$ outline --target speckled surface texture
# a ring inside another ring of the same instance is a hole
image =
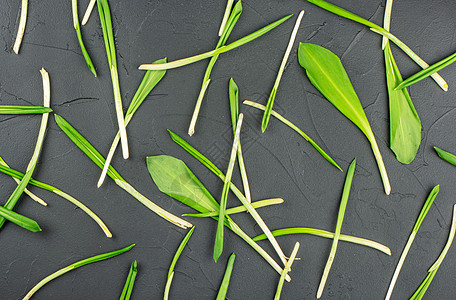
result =
[[[431,147],[435,145],[456,153],[456,83],[454,64],[439,73],[449,82],[450,89],[446,94],[429,78],[411,87],[410,94],[422,121],[422,142],[415,160],[409,165],[399,164],[389,149],[389,116],[381,38],[366,27],[338,17],[304,1],[290,0],[243,0],[244,10],[230,37],[231,42],[288,14],[306,11],[273,107],[302,129],[336,160],[345,171],[355,155],[358,162],[341,233],[372,239],[390,246],[392,257],[366,247],[340,242],[322,299],[380,299],[384,297],[398,259],[424,201],[434,185],[440,184],[440,192],[423,223],[400,274],[392,299],[406,299],[412,295],[441,251],[447,239],[456,189],[456,168],[439,159]],[[60,197],[34,187],[29,188],[50,204],[46,209],[24,196],[16,210],[36,220],[44,230],[40,233],[31,233],[8,222],[0,232],[0,299],[20,299],[45,276],[80,259],[136,243],[136,247],[127,254],[73,271],[48,284],[33,299],[117,299],[120,294],[132,260],[137,259],[139,271],[132,299],[160,299],[163,294],[168,268],[175,251],[186,232],[158,217],[109,180],[98,190],[96,184],[100,171],[61,131],[51,117],[43,149],[34,178],[58,187],[82,201],[105,221],[115,236],[109,240],[87,215]],[[166,129],[172,129],[210,158],[221,170],[226,170],[232,137],[228,100],[228,79],[233,76],[240,89],[240,98],[265,103],[273,83],[295,21],[294,17],[273,31],[251,43],[220,56],[211,76],[212,82],[203,103],[195,135],[190,138],[186,133],[207,62],[203,61],[168,72],[139,109],[128,128],[131,158],[125,161],[117,151],[112,163],[122,176],[138,190],[162,207],[178,215],[194,211],[158,191],[145,166],[145,156],[167,154],[183,159],[216,198],[220,198],[223,183],[169,139]],[[66,119],[105,156],[117,129],[111,83],[97,10],[82,30],[85,43],[99,74],[95,79],[83,60],[72,24],[70,0],[29,1],[29,17],[20,55],[11,54],[17,28],[20,0],[0,0],[0,104],[42,105],[42,89],[39,69],[44,66],[50,74],[52,90],[51,107]],[[241,141],[254,200],[282,196],[285,204],[257,210],[271,229],[300,226],[334,230],[345,175],[328,163],[305,141],[283,124],[272,118],[266,134],[260,132],[261,114],[257,110],[240,105],[246,119]],[[137,66],[165,57],[172,61],[214,49],[226,1],[181,1],[111,0],[121,89],[126,109],[143,75]],[[224,251],[218,263],[212,261],[212,252],[217,222],[209,219],[191,219],[196,229],[176,266],[170,299],[215,299],[229,255],[235,251],[236,259],[227,298],[232,299],[273,299],[279,276],[254,250],[232,232],[226,231]],[[296,57],[298,41],[314,43],[326,47],[341,57],[376,136],[392,185],[392,195],[385,196],[375,161],[366,137],[312,87]],[[456,48],[454,15],[456,2],[449,0],[416,1],[402,0],[394,3],[391,30],[430,64],[452,54]],[[292,282],[284,285],[282,299],[314,299],[332,240],[302,235],[277,238],[285,253],[289,255],[295,242],[300,241],[301,247],[291,272]],[[15,169],[24,171],[33,152],[40,121],[40,116],[0,116],[0,155]],[[456,248],[453,244],[426,295],[426,299],[453,299],[456,294]],[[378,24],[382,24],[384,1],[332,0],[337,4]],[[403,76],[407,77],[420,69],[394,45],[393,52]],[[252,237],[261,231],[248,214],[232,217]],[[0,194],[2,206],[15,187],[15,183],[5,175],[0,175]],[[268,242],[260,242],[266,251],[278,260]],[[240,202],[230,193],[227,206],[237,206]],[[82,18],[88,0],[81,0],[79,13]],[[240,177],[236,166],[233,181],[240,186]]]

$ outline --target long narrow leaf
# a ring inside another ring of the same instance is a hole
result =
[[[328,275],[335,257],[336,252],[340,235],[342,225],[347,204],[349,195],[356,166],[356,158],[354,158],[349,167],[347,173],[342,194],[341,201],[339,209],[337,221],[331,249],[324,271],[318,288],[317,295],[318,300],[322,295]]]
[[[251,34],[240,39],[232,43],[214,50],[205,53],[190,57],[163,64],[144,64],[139,66],[139,69],[146,70],[159,70],[170,69],[179,67],[183,66],[217,55],[221,54],[236,48],[256,39],[278,26],[293,16],[291,14],[280,19]]]
[[[192,224],[174,215],[163,209],[151,201],[136,190],[120,176],[112,166],[109,166],[108,175],[114,180],[116,184],[138,200],[138,201],[161,217],[177,226],[185,229],[191,227]],[[105,158],[80,134],[65,120],[60,115],[55,115],[56,122],[65,134],[91,159],[101,168],[102,168],[105,162]]]
[[[279,198],[272,198],[274,199],[269,199],[256,201],[251,203],[254,208],[258,208],[272,205],[276,204],[280,204],[284,202],[283,199]],[[213,212],[194,214],[183,214],[183,216],[200,217],[215,217],[219,215],[219,211],[213,211]],[[233,208],[226,209],[225,214],[227,215],[239,213],[247,211],[246,207],[242,205],[242,206],[233,207]]]
[[[314,228],[304,227],[297,227],[293,228],[288,228],[280,229],[272,231],[272,233],[275,237],[284,235],[297,234],[308,234],[326,238],[330,239],[334,239],[334,233],[324,230]],[[373,248],[382,252],[388,255],[391,255],[391,251],[390,248],[377,242],[370,240],[353,236],[348,235],[340,234],[339,239],[341,241],[349,242]],[[258,241],[266,239],[266,235],[262,234],[252,238],[254,241]]]
[[[37,223],[37,222],[29,218],[19,214],[15,212],[5,208],[2,206],[0,206],[0,217],[7,220],[12,222],[19,226],[23,227],[23,228],[33,232],[37,232],[41,231],[41,229]]]
[[[223,279],[219,289],[219,291],[217,295],[216,300],[225,300],[228,289],[229,283],[230,281],[233,268],[235,259],[235,253],[232,253],[229,258]]]
[[[341,167],[323,150],[306,134],[300,129],[290,121],[275,111],[271,109],[271,115],[275,117],[282,122],[287,125],[296,132],[313,146],[325,159],[336,167],[341,171],[343,171]],[[264,111],[265,110],[265,106],[258,103],[247,100],[246,100],[242,103],[244,104]]]
[[[125,284],[120,297],[119,300],[129,300],[131,296],[135,281],[137,274],[137,261],[135,260],[131,265]]]
[[[275,300],[279,300],[282,290],[284,282],[285,277],[290,270],[291,266],[294,261],[300,246],[299,242],[296,242],[291,255],[287,262],[287,263],[280,277],[279,282],[277,287],[276,292],[274,299]]]
[[[396,282],[406,257],[415,238],[419,228],[431,206],[434,200],[439,192],[439,184],[433,188],[425,202],[411,233],[401,255],[398,263],[389,286],[385,300],[389,300],[391,296]]]
[[[12,211],[26,187],[29,182],[34,171],[39,157],[44,139],[48,121],[49,113],[43,113],[37,140],[33,154],[31,158],[27,167],[26,174],[13,192],[4,206],[5,209]],[[43,107],[50,107],[50,83],[49,76],[46,70],[43,67],[40,71],[42,76],[43,88]],[[6,220],[4,217],[0,217],[0,228],[3,226]]]
[[[147,71],[144,76],[133,98],[125,115],[125,126],[127,126],[131,120],[133,116],[142,103],[152,90],[162,79],[166,73],[166,71]],[[104,164],[103,169],[98,182],[97,186],[100,187],[105,179],[108,169],[120,140],[120,131],[118,131],[114,139]],[[155,61],[154,63],[161,63],[166,62],[166,58]]]
[[[127,136],[121,96],[117,67],[116,52],[110,10],[108,0],[97,0],[97,4],[101,23],[109,67],[111,74],[115,106],[120,134],[124,160],[128,158],[129,154]]]
[[[440,158],[441,158],[447,162],[456,166],[456,155],[453,154],[437,147],[435,146],[434,148]]]
[[[31,289],[23,299],[23,300],[27,300],[31,298],[40,288],[50,281],[70,271],[85,265],[96,262],[111,258],[118,255],[122,254],[130,250],[136,245],[134,244],[126,247],[122,249],[102,254],[98,255],[79,261],[59,270],[43,279],[35,286]]]
[[[298,16],[294,27],[292,31],[288,45],[284,54],[283,59],[278,71],[277,76],[269,97],[266,106],[263,116],[261,128],[264,133],[267,128],[271,113],[276,94],[286,65],[290,54],[293,47],[294,43],[302,18],[304,14],[304,10],[302,10]]]
[[[194,133],[197,119],[205,93],[211,81],[210,76],[213,68],[217,60],[219,55],[214,55],[216,56],[212,56],[204,75],[201,88],[195,107],[190,124],[189,128],[188,133],[191,137]],[[218,42],[215,49],[217,49],[225,45],[228,38],[239,18],[242,12],[242,5],[240,0],[239,0],[234,7],[229,16],[227,23],[222,32]]]
[[[430,66],[399,39],[388,31],[377,25],[350,12],[344,9],[323,0],[307,0],[307,1],[320,7],[335,14],[359,23],[369,27],[372,31],[382,35],[386,37],[398,46],[402,50],[423,69],[424,69]],[[436,82],[444,91],[448,91],[448,85],[442,77],[438,73],[434,73],[432,76]]]
[[[95,68],[83,42],[78,15],[78,13],[77,0],[72,0],[73,23],[74,28],[76,32],[79,44],[84,58],[86,62],[88,67],[95,77],[97,77],[97,74]]]
[[[0,114],[5,115],[13,115],[34,114],[42,114],[49,113],[53,111],[50,107],[38,106],[33,106],[11,105],[0,105]]]
[[[389,196],[391,188],[385,166],[375,138],[362,106],[346,72],[339,58],[332,52],[320,46],[308,43],[300,43],[298,55],[300,65],[305,69],[308,77],[311,82],[325,97],[330,102],[362,131],[369,141],[376,159],[382,180],[385,192]]]

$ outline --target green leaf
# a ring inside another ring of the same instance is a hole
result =
[[[42,106],[32,106],[10,105],[0,105],[0,114],[5,115],[13,115],[34,114],[40,114],[49,113],[53,111],[51,108]]]
[[[451,164],[456,166],[456,155],[453,154],[437,147],[435,146],[434,148],[440,158],[441,158],[447,162]]]
[[[347,173],[342,194],[335,231],[334,235],[331,249],[320,283],[317,293],[317,299],[321,297],[330,270],[335,257],[336,252],[340,235],[342,225],[346,208],[351,187],[355,169],[356,165],[356,158],[354,158],[349,167]]]
[[[6,208],[2,206],[0,206],[0,215],[2,218],[12,222],[28,230],[33,232],[37,232],[42,231],[37,222],[29,218],[19,214]]]
[[[235,259],[235,253],[232,253],[229,258],[223,279],[219,289],[219,291],[217,295],[216,300],[225,300],[228,289],[229,284],[233,268]]]
[[[164,300],[168,299],[169,292],[172,280],[174,276],[174,270],[176,263],[193,233],[195,227],[192,227],[181,242],[177,250],[176,251],[170,266],[169,269],[167,279],[167,283],[165,287],[164,298]]]
[[[139,69],[146,70],[162,70],[175,68],[183,66],[205,59],[209,58],[213,56],[221,54],[236,48],[256,39],[278,26],[293,16],[292,14],[280,19],[266,26],[259,30],[232,43],[210,51],[205,53],[190,57],[163,64],[144,64],[139,67]]]
[[[135,281],[137,274],[137,261],[135,260],[131,265],[124,287],[119,300],[129,300],[131,296]]]
[[[118,255],[122,254],[132,249],[136,245],[134,244],[126,247],[122,249],[102,254],[98,255],[79,261],[59,270],[40,281],[37,285],[33,287],[23,299],[23,300],[27,300],[31,298],[40,288],[50,281],[70,271],[85,265],[96,262],[111,258]]]
[[[88,67],[95,77],[97,77],[97,74],[95,68],[83,42],[78,15],[77,0],[72,0],[73,23],[77,36],[80,47],[84,58],[86,62]]]
[[[421,141],[421,123],[418,115],[414,107],[407,89],[398,90],[394,90],[395,85],[402,81],[402,77],[392,54],[388,41],[384,50],[386,69],[386,75],[389,98],[390,122],[390,148],[395,154],[398,161],[404,164],[412,162],[416,155]]]
[[[389,196],[391,188],[384,164],[376,140],[361,104],[346,72],[339,58],[332,52],[320,46],[308,43],[300,43],[298,53],[299,63],[306,71],[308,77],[311,82],[335,107],[358,127],[365,135],[371,144],[372,149],[376,159],[383,182],[385,193]]]
[[[312,145],[325,159],[336,167],[341,171],[343,171],[341,167],[323,150],[306,134],[300,129],[290,121],[275,111],[271,109],[271,115],[275,117],[295,131],[302,137]],[[246,100],[242,103],[261,110],[265,110],[265,106],[258,103]]]

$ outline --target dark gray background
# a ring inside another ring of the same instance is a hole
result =
[[[383,299],[400,254],[425,199],[434,185],[441,184],[441,191],[426,218],[411,249],[394,290],[393,299],[406,299],[414,292],[441,251],[447,239],[454,197],[456,169],[438,158],[431,147],[436,145],[456,153],[454,65],[440,72],[451,87],[446,94],[429,78],[411,87],[410,92],[422,122],[422,142],[416,158],[409,166],[400,164],[389,149],[389,119],[383,55],[380,49],[380,37],[363,26],[338,17],[304,1],[285,1],[243,0],[244,11],[229,40],[233,41],[287,14],[307,10],[273,107],[301,128],[336,159],[344,170],[356,155],[358,162],[341,233],[369,238],[389,246],[393,253],[391,257],[366,247],[341,242],[322,299]],[[19,299],[45,276],[80,259],[136,243],[134,250],[117,258],[83,267],[51,282],[36,294],[35,299],[114,299],[119,296],[132,259],[139,260],[139,272],[133,295],[133,299],[159,299],[163,294],[167,271],[175,250],[186,232],[161,219],[109,180],[98,190],[96,184],[100,171],[60,130],[51,117],[42,153],[34,177],[64,190],[84,203],[102,218],[115,236],[109,240],[88,216],[57,195],[31,187],[50,204],[46,209],[25,196],[16,210],[38,221],[44,232],[32,233],[7,223],[0,233],[0,299]],[[126,180],[157,204],[175,214],[188,213],[192,210],[158,191],[145,167],[145,156],[168,154],[184,160],[218,200],[222,189],[222,183],[169,139],[166,129],[172,129],[213,160],[222,170],[226,170],[232,139],[227,93],[228,79],[232,76],[240,87],[240,98],[265,103],[273,84],[296,17],[256,41],[221,56],[216,64],[194,136],[190,139],[186,134],[207,61],[169,71],[145,101],[128,128],[131,158],[125,162],[117,151],[113,164]],[[117,128],[111,83],[97,10],[82,30],[85,43],[100,76],[94,79],[83,60],[72,25],[71,1],[30,1],[27,27],[19,57],[11,51],[17,29],[20,1],[0,0],[0,67],[0,104],[42,105],[42,89],[39,68],[44,67],[49,71],[52,88],[51,108],[64,117],[102,153],[106,155]],[[260,134],[261,113],[241,105],[246,117],[242,138],[245,159],[254,200],[275,197],[285,198],[283,205],[258,210],[271,229],[304,225],[334,231],[345,175],[328,163],[305,141],[287,127],[272,118],[266,134]],[[172,60],[212,50],[217,42],[217,34],[226,1],[177,1],[111,0],[121,89],[126,109],[143,75],[137,66],[165,57]],[[208,219],[191,219],[196,229],[177,265],[170,299],[214,299],[231,252],[237,255],[228,295],[229,299],[269,299],[273,297],[279,276],[263,259],[235,234],[226,231],[224,252],[217,264],[211,260],[216,223]],[[392,185],[392,195],[385,196],[375,161],[367,140],[357,128],[324,99],[309,82],[298,63],[296,54],[298,41],[312,42],[326,47],[341,57],[377,138]],[[455,46],[454,0],[422,1],[403,0],[394,3],[391,30],[430,64],[454,52]],[[284,286],[282,299],[313,299],[331,246],[331,240],[301,235],[277,238],[285,253],[289,255],[296,240],[302,244],[291,272],[292,283]],[[39,116],[0,117],[0,154],[13,168],[24,171],[33,152],[40,120]],[[453,245],[426,295],[428,299],[454,299],[456,292],[455,249]],[[332,1],[376,23],[382,24],[384,1]],[[405,78],[420,69],[394,45],[393,52]],[[233,218],[252,237],[261,231],[249,215],[238,215]],[[5,202],[16,186],[11,179],[1,175],[0,194]],[[261,242],[262,246],[278,260],[269,243]],[[80,1],[80,18],[89,0]],[[239,205],[238,200],[230,194],[229,206]],[[236,167],[233,181],[239,184],[240,178]]]

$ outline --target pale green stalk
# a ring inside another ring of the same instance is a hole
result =
[[[88,264],[111,258],[115,256],[119,255],[128,251],[136,245],[134,244],[126,247],[122,249],[98,255],[79,261],[68,266],[46,277],[42,280],[35,286],[31,289],[23,299],[23,300],[27,300],[31,298],[37,291],[47,283],[56,278],[68,272],[85,265]]]
[[[28,0],[22,0],[21,5],[21,12],[18,30],[15,42],[13,47],[13,51],[18,55],[19,51],[24,34],[26,25],[27,17],[28,4]]]
[[[290,121],[275,111],[271,109],[271,115],[275,117],[282,122],[287,125],[301,136],[313,146],[325,159],[336,167],[341,171],[343,171],[341,167],[323,150],[306,134],[300,129]],[[243,104],[259,109],[264,111],[266,107],[264,105],[254,102],[248,100],[244,100]]]
[[[214,247],[213,258],[216,263],[223,251],[224,225],[226,205],[227,205],[227,199],[233,171],[236,159],[240,136],[241,129],[243,120],[243,114],[241,113],[238,120],[230,157],[229,163],[226,174],[220,202],[219,214],[218,223]]]
[[[165,287],[164,295],[163,300],[168,300],[169,298],[169,293],[172,281],[174,276],[174,272],[173,271],[169,277],[168,277]]]
[[[383,28],[388,31],[390,31],[391,16],[393,0],[386,0],[385,10],[384,17],[384,21]],[[383,35],[382,42],[382,50],[384,50],[386,46],[386,44],[388,40],[389,39],[384,36]]]
[[[334,260],[340,236],[341,229],[347,204],[351,187],[355,169],[356,165],[356,158],[354,158],[349,167],[347,173],[342,194],[336,226],[332,245],[328,259],[317,291],[317,300],[321,297],[332,265]]]
[[[267,128],[271,113],[276,94],[279,85],[286,65],[290,54],[293,47],[296,36],[302,19],[304,15],[304,10],[302,10],[298,16],[294,27],[291,34],[289,42],[283,57],[282,62],[279,68],[275,82],[272,89],[268,100],[266,106],[263,116],[261,128],[264,133]]]
[[[194,56],[190,57],[163,64],[144,64],[139,66],[139,70],[162,70],[175,68],[183,66],[205,59],[209,58],[213,56],[221,54],[236,48],[257,38],[268,32],[281,24],[293,16],[291,14],[280,19],[251,34],[236,41],[228,45]]]
[[[300,242],[296,242],[291,255],[287,262],[287,263],[281,274],[279,281],[274,299],[275,300],[279,300],[282,290],[284,282],[285,276],[287,275],[291,268],[291,266],[294,261],[300,246]]]
[[[284,202],[284,200],[280,198],[273,198],[271,199],[262,200],[256,201],[251,203],[254,208],[259,208],[276,204],[280,204]],[[219,215],[219,211],[211,211],[213,212],[194,214],[184,214],[181,216],[200,217],[216,217]],[[233,208],[226,209],[225,214],[228,215],[239,213],[247,211],[246,207],[242,205],[242,206],[233,207]]]
[[[233,268],[235,259],[235,253],[232,253],[229,258],[224,276],[217,295],[216,300],[225,300],[228,289],[229,284]]]
[[[7,209],[2,206],[0,206],[0,217],[1,217],[23,228],[32,232],[37,232],[42,231],[37,222],[25,216],[19,214],[11,210]]]
[[[27,167],[26,173],[25,175],[8,200],[4,206],[4,208],[12,211],[30,180],[36,166],[43,143],[49,117],[49,113],[43,113],[41,123],[37,140],[35,148],[31,159]],[[42,76],[43,86],[43,107],[50,107],[50,83],[49,76],[46,70],[43,67],[40,71]],[[0,228],[5,224],[6,219],[0,216]]]
[[[412,244],[421,225],[435,198],[439,192],[439,185],[436,185],[430,193],[420,213],[412,231],[404,248],[394,273],[386,295],[385,300],[389,300],[391,296],[396,282],[400,272],[403,264]]]
[[[188,134],[189,136],[193,136],[195,129],[197,119],[202,103],[205,93],[211,81],[210,77],[209,79],[208,79],[204,82],[197,99],[197,101],[191,120],[189,127]]]
[[[83,26],[87,23],[90,16],[95,5],[97,0],[90,0],[90,3],[89,3],[83,18],[82,23]]]
[[[230,14],[234,1],[235,0],[228,0],[227,3],[224,14],[220,28],[218,34],[218,36],[222,36],[224,29],[228,20],[228,18]]]

